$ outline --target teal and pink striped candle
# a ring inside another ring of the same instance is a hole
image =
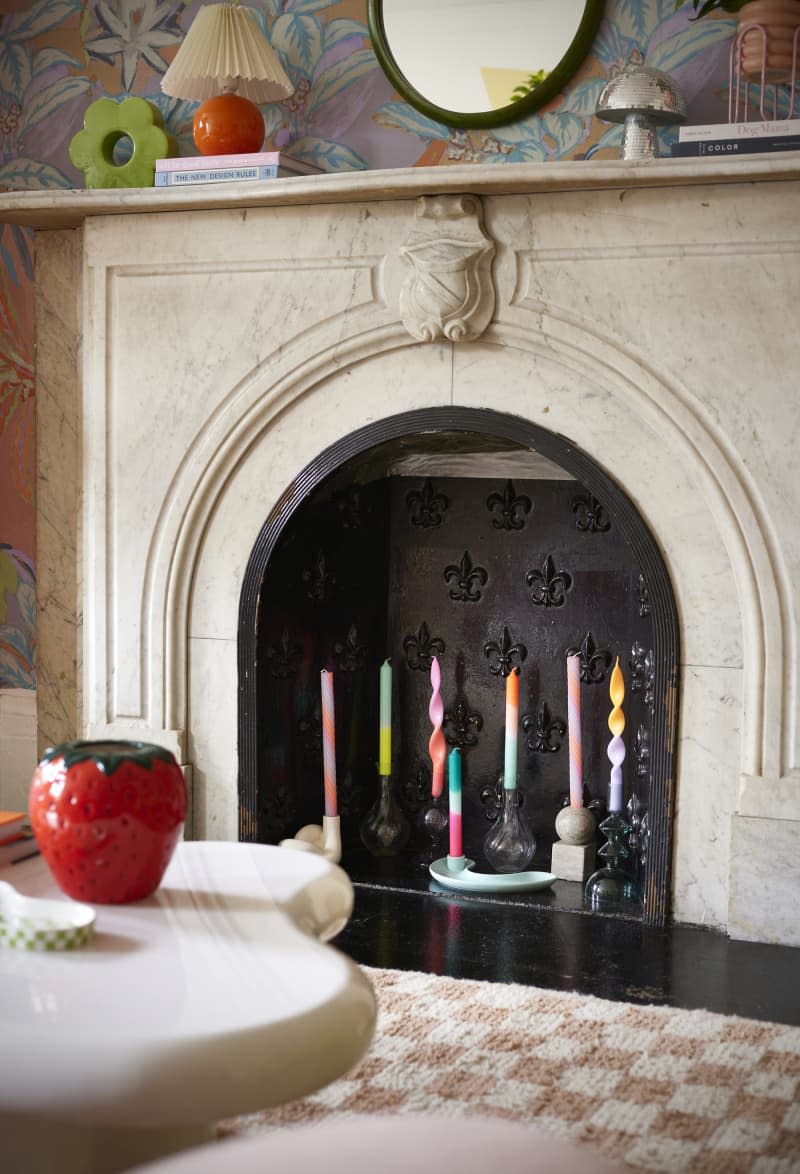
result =
[[[449,856],[451,860],[458,860],[463,858],[462,820],[462,790],[461,753],[459,748],[454,748],[447,757],[448,775],[449,819]]]

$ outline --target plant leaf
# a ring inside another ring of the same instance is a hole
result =
[[[698,26],[692,26],[689,32],[683,31],[660,42],[647,56],[648,65],[666,72],[674,70],[708,48],[723,41],[731,41],[737,22],[726,19],[721,19],[707,22]]]
[[[0,43],[0,89],[13,98],[17,99],[21,103],[29,84],[32,76],[30,55],[26,47],[7,41]]]
[[[379,124],[391,128],[404,130],[417,135],[428,141],[449,139],[449,128],[444,124],[437,122],[413,108],[406,103],[397,101],[385,103],[374,112],[373,117]]]
[[[312,115],[325,103],[347,88],[367,73],[377,69],[378,63],[372,50],[365,49],[354,52],[346,58],[327,69],[315,80],[307,107],[308,114]]]
[[[354,20],[340,18],[328,22],[324,27],[324,49],[328,50],[345,40],[352,38],[369,39],[369,31],[366,25],[361,22]]]
[[[33,61],[32,76],[36,78],[51,68],[62,66],[68,69],[74,69],[83,72],[83,63],[71,55],[59,49],[52,47],[47,47],[35,54]]]
[[[279,51],[286,61],[311,77],[322,53],[323,37],[322,26],[317,17],[283,13],[274,23],[271,30],[271,40],[274,48]]]
[[[11,190],[30,190],[44,188],[70,188],[74,186],[71,180],[55,166],[21,157],[17,157],[0,166],[0,187],[5,187]]]
[[[360,155],[343,144],[309,136],[305,136],[288,144],[285,150],[288,156],[314,164],[329,172],[365,170],[368,164]]]
[[[19,126],[20,136],[72,99],[89,92],[91,84],[88,77],[66,77],[42,89],[24,106]]]
[[[3,41],[20,41],[27,40],[65,23],[72,14],[80,12],[83,6],[82,0],[39,0],[26,10],[8,15],[3,25]]]

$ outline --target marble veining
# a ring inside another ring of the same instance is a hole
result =
[[[781,849],[800,811],[797,745],[797,482],[795,472],[798,267],[797,176],[783,165],[735,169],[714,163],[679,187],[668,168],[587,170],[557,191],[516,171],[513,184],[457,167],[388,180],[379,195],[368,177],[356,201],[354,181],[271,190],[267,206],[252,198],[245,218],[229,194],[194,193],[165,215],[162,202],[80,200],[82,252],[68,260],[42,238],[45,273],[74,297],[73,330],[82,330],[83,363],[58,352],[59,329],[44,317],[39,379],[59,413],[81,425],[83,463],[70,466],[69,484],[84,500],[77,554],[41,597],[59,613],[66,642],[44,634],[42,681],[74,680],[60,692],[82,735],[144,736],[166,743],[193,767],[193,834],[199,838],[232,839],[236,834],[236,616],[244,568],[261,525],[298,473],[326,447],[364,425],[413,408],[451,404],[507,411],[559,433],[580,447],[629,493],[660,543],[678,599],[682,664],[673,909],[676,920],[734,927],[739,935],[787,941],[789,912],[800,895],[799,865]],[[437,228],[445,260],[463,192],[477,208],[495,260],[481,271],[481,312],[491,317],[465,341],[419,341],[409,333],[409,265],[402,252],[418,227],[416,199],[438,194],[444,181],[449,195]],[[56,425],[43,431],[42,470],[59,458]],[[766,878],[771,898],[749,897],[755,876]],[[484,187],[453,186],[463,170]],[[47,687],[44,713],[57,707]]]

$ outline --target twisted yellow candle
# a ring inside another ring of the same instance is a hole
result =
[[[617,657],[610,681],[610,697],[613,707],[608,719],[608,727],[613,736],[608,747],[607,754],[612,766],[610,778],[609,799],[609,812],[619,812],[622,808],[622,764],[626,755],[625,746],[622,737],[625,727],[625,718],[621,707],[625,694],[624,678]]]

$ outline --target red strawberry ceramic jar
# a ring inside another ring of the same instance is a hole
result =
[[[70,897],[86,902],[115,905],[145,898],[158,887],[181,834],[187,807],[187,794],[183,774],[173,755],[161,746],[127,741],[76,741],[48,749],[35,770],[30,790],[29,812],[35,837],[45,860],[60,888]]]

